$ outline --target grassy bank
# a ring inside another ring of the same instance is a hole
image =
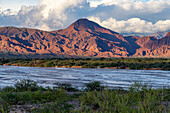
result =
[[[116,58],[112,59],[112,58],[74,58],[59,58],[57,59],[0,59],[0,65],[10,65],[21,66],[40,67],[60,67],[85,68],[103,68],[120,69],[135,69],[154,70],[170,70],[170,59],[158,58]]]
[[[140,112],[143,113],[147,112],[148,113],[155,112],[153,113],[162,112],[170,112],[170,89],[166,87],[159,89],[154,89],[150,86],[146,84],[139,82],[134,83],[128,90],[118,89],[109,89],[106,87],[102,87],[99,82],[95,82],[89,83],[85,85],[85,89],[80,91],[74,88],[69,84],[64,84],[56,83],[54,88],[45,88],[38,86],[36,82],[29,80],[22,80],[17,82],[16,82],[14,86],[4,88],[0,90],[0,112],[5,113],[12,111],[17,111],[15,112],[23,111],[35,113],[41,112],[42,113],[66,112],[75,113],[83,112],[92,113],[96,112],[117,113],[121,112],[124,113],[132,113],[132,112],[136,113]]]

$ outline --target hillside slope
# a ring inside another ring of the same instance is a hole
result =
[[[160,39],[154,36],[140,37],[131,36],[125,37],[120,34],[105,28],[94,22],[90,21],[86,19],[79,19],[68,27],[68,28],[56,31],[46,32],[48,31],[43,31],[35,29],[24,28],[8,27],[0,27],[0,52],[5,53],[11,52],[15,54],[37,54],[42,55],[47,54],[47,58],[50,54],[55,57],[84,57],[82,56],[89,57],[144,57],[142,56],[149,57],[170,57],[170,35],[169,37],[170,32],[166,34],[167,35]]]

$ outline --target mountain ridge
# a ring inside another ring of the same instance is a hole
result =
[[[0,27],[0,51],[7,51],[16,53],[21,54],[37,54],[41,55],[46,54],[51,54],[55,57],[61,56],[84,57],[170,57],[170,31],[163,38],[159,39],[155,36],[146,36],[142,37],[132,36],[128,36],[124,37],[124,36],[116,32],[103,27],[96,23],[87,19],[80,19],[75,22],[65,29],[60,30],[56,31],[44,31],[36,29],[25,28],[7,27]]]

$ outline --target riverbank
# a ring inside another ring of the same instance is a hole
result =
[[[51,88],[47,87],[45,88],[38,86],[36,82],[29,80],[23,80],[16,82],[14,86],[4,88],[0,90],[0,112],[4,113],[9,112],[28,112],[35,113],[39,112],[43,113],[52,112],[71,112],[69,113],[86,112],[90,113],[99,112],[113,112],[111,113],[124,112],[128,113],[135,112],[170,112],[170,88],[166,87],[158,89],[154,89],[150,86],[145,83],[138,82],[134,82],[134,84],[128,90],[120,89],[109,89],[100,85],[100,82],[94,82],[85,84],[84,90],[78,90],[73,87],[69,84],[65,84],[55,83],[55,87]]]
[[[128,67],[102,67],[104,68],[97,67],[99,70],[99,68],[102,69],[127,69],[128,70],[132,68]],[[87,67],[79,66],[70,66],[72,67],[68,66],[53,66],[56,68],[78,68],[76,69],[81,68],[85,68]],[[138,70],[166,70],[168,69],[164,69],[152,68],[142,68]],[[20,66],[31,67],[29,66],[21,65],[15,64],[3,64],[3,66]],[[90,67],[93,68],[95,67]],[[34,65],[33,67],[35,67]],[[37,67],[39,67],[38,65]]]
[[[0,59],[0,64],[2,65],[13,66],[17,66],[36,67],[47,67],[66,68],[97,68],[116,69],[129,69],[146,70],[170,70],[170,59],[158,58],[152,59],[154,58],[121,58],[117,59],[99,58],[62,58],[64,59],[59,58],[57,59]]]

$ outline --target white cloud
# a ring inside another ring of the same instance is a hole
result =
[[[158,12],[162,11],[164,8],[168,8],[170,4],[170,0],[150,0],[146,2],[144,2],[140,0],[103,0],[99,1],[91,1],[90,4],[91,7],[98,7],[100,5],[108,6],[111,5],[116,5],[121,7],[126,10],[138,10],[143,12],[147,12],[150,11],[155,13]]]
[[[142,20],[138,18],[132,18],[125,21],[126,20],[118,21],[116,19],[110,18],[106,20],[102,21],[101,20],[100,18],[96,17],[89,17],[90,20],[94,21],[107,28],[109,28],[113,30],[114,31],[121,33],[151,33],[159,31],[165,31],[170,29],[170,20],[164,20],[164,21],[162,20],[158,21],[154,24],[151,22],[147,22],[149,21]]]
[[[6,16],[13,15],[17,15],[18,12],[16,11],[12,11],[9,9],[1,11],[0,10],[0,14]]]
[[[29,7],[25,6],[22,6],[21,10],[16,14],[18,15],[5,15],[1,13],[0,16],[0,26],[13,26],[11,25],[18,26],[29,27],[38,28],[43,30],[47,30],[60,29],[67,26],[69,24],[75,20],[75,15],[71,14],[77,11],[75,10],[77,9],[81,9],[86,2],[85,0],[49,0],[40,0],[40,2],[38,6],[33,6]]]
[[[0,26],[8,26],[29,27],[36,28],[44,30],[56,30],[60,29],[65,28],[73,22],[80,18],[89,18],[97,22],[103,26],[111,29],[118,32],[125,33],[130,33],[134,32],[139,33],[151,33],[157,31],[161,31],[170,30],[169,26],[170,15],[169,10],[170,12],[170,0],[150,0],[146,2],[142,2],[141,0],[110,0],[92,1],[88,4],[86,0],[40,0],[39,5],[35,6],[23,6],[19,12],[14,13],[10,11],[0,11]]]
[[[47,18],[53,15],[54,16],[55,16],[60,19],[66,20],[67,18],[66,12],[67,10],[68,9],[72,11],[74,11],[75,6],[76,7],[79,7],[86,2],[84,1],[86,0],[40,0],[40,2],[39,6],[44,8],[43,9],[41,12],[45,18]]]

